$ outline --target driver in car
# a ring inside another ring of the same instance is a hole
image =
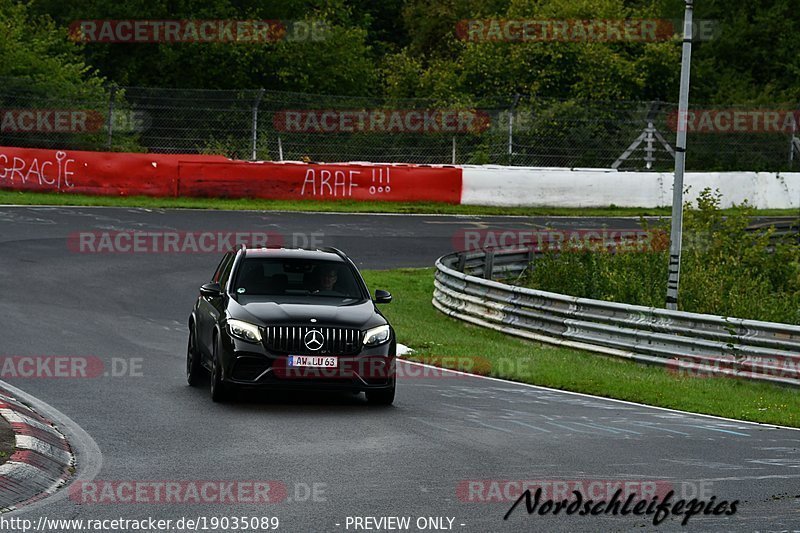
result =
[[[321,271],[319,275],[319,291],[333,291],[336,289],[334,287],[338,279],[338,275],[335,268],[329,267],[324,267]]]

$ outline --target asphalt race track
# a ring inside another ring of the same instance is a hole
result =
[[[3,379],[52,406],[83,428],[102,452],[102,466],[79,464],[78,475],[96,474],[94,481],[272,480],[286,486],[286,499],[277,503],[78,503],[79,497],[56,497],[11,515],[33,518],[171,518],[209,516],[280,517],[280,531],[354,531],[347,516],[411,516],[412,532],[417,517],[450,517],[453,531],[653,531],[652,517],[599,515],[595,517],[526,515],[523,504],[505,522],[502,518],[514,500],[487,502],[473,501],[509,488],[508,480],[654,483],[674,488],[678,496],[739,500],[735,517],[694,516],[686,527],[669,517],[657,530],[758,531],[800,529],[800,432],[691,415],[491,380],[453,375],[452,379],[404,378],[392,409],[369,408],[363,398],[349,395],[242,395],[236,404],[213,405],[206,388],[188,388],[184,377],[186,320],[200,284],[209,278],[221,254],[149,253],[77,253],[67,245],[71,234],[92,231],[269,231],[299,239],[314,237],[345,250],[362,269],[433,265],[435,258],[453,249],[453,234],[462,229],[520,227],[542,228],[636,227],[637,220],[225,212],[93,208],[1,207],[0,212],[0,313],[3,323],[0,356],[58,355],[98,357],[109,375],[79,379]]]

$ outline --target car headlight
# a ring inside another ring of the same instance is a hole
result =
[[[260,330],[258,326],[242,321],[233,319],[229,319],[227,322],[229,332],[234,337],[241,340],[254,343],[258,343],[261,342],[262,338]]]
[[[390,333],[390,329],[389,325],[383,325],[367,330],[366,335],[365,333],[363,344],[367,346],[373,346],[381,344],[389,340]]]

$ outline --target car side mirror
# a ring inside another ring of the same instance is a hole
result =
[[[383,290],[375,290],[375,296],[374,301],[379,304],[388,303],[392,302],[392,296],[390,292]]]
[[[212,282],[204,284],[200,288],[200,295],[208,297],[217,297],[221,296],[222,292],[221,285],[217,282]]]

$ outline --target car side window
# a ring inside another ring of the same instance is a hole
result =
[[[233,254],[229,252],[224,255],[217,268],[211,281],[214,282],[219,282],[222,284],[220,280],[226,268],[232,263],[231,259]]]
[[[235,254],[231,253],[229,259],[225,265],[218,281],[220,285],[223,289],[226,287],[233,265],[235,261]]]

